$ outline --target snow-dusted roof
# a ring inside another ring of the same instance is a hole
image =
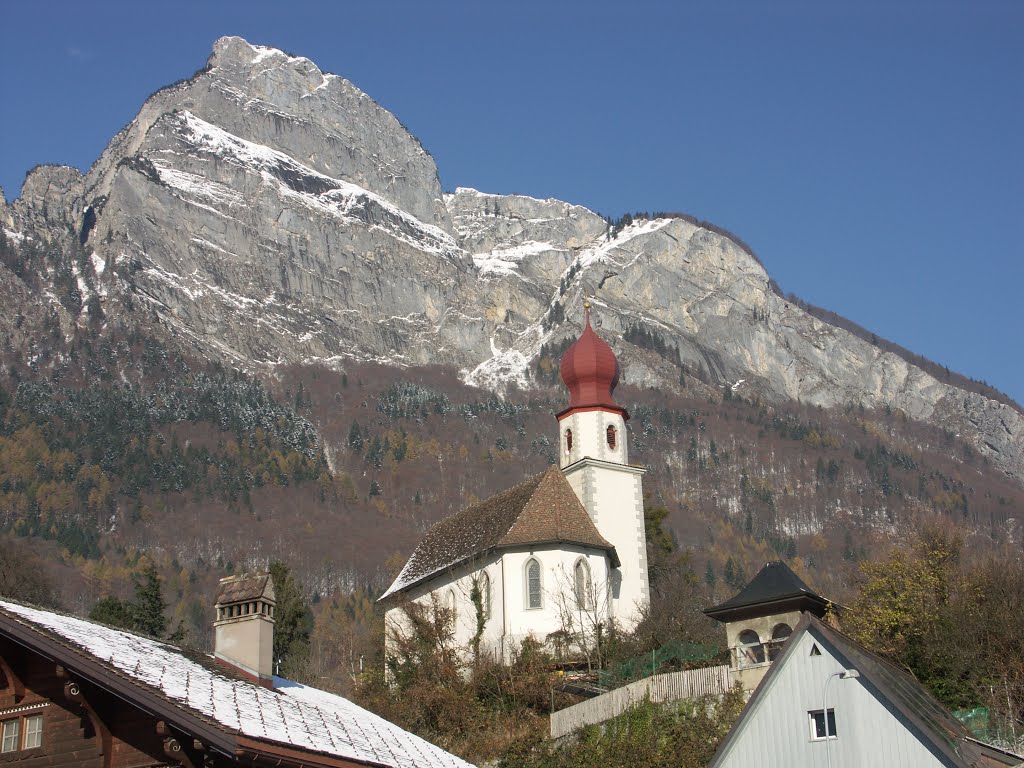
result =
[[[472,768],[471,764],[406,731],[342,697],[276,677],[272,690],[219,670],[211,659],[195,659],[180,648],[85,620],[0,600],[0,616],[72,650],[77,650],[120,677],[217,727],[226,733],[369,764],[399,768]]]

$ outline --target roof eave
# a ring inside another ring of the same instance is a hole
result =
[[[623,407],[613,404],[595,402],[570,406],[557,413],[554,417],[559,421],[574,412],[601,411],[605,411],[620,414],[623,418],[627,422],[630,418],[628,411]]]
[[[709,617],[722,622],[729,622],[794,610],[803,611],[811,607],[819,608],[824,612],[830,604],[841,612],[842,607],[820,596],[806,593],[801,593],[782,596],[768,601],[752,601],[747,603],[735,604],[725,603],[705,609],[702,612]]]
[[[238,744],[235,735],[150,690],[145,684],[125,677],[119,670],[113,669],[91,655],[65,644],[44,631],[16,619],[5,611],[0,610],[0,633],[16,643],[59,664],[83,679],[184,732],[227,755],[234,755]]]
[[[635,474],[644,475],[648,471],[644,467],[632,464],[623,464],[595,458],[589,456],[585,456],[562,469],[563,474],[567,474],[578,468],[589,466],[602,466],[613,467],[617,469],[629,471]]]
[[[614,546],[609,543],[605,546],[564,539],[530,541],[495,545],[482,552],[462,559],[415,580],[397,590],[390,590],[376,600],[383,605],[396,601],[399,597],[415,587],[423,584],[438,576],[451,572],[477,559],[483,559],[497,552],[504,552],[518,549],[555,544],[568,544],[605,551],[608,555],[614,568],[621,567],[621,561]]]
[[[369,766],[378,766],[382,768],[388,768],[388,764],[376,761],[358,760],[304,750],[276,742],[269,742],[240,735],[234,757],[238,759],[246,759],[254,762],[258,760],[273,760],[275,765],[289,765],[316,768],[365,768]]]

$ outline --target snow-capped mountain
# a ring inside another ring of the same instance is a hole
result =
[[[578,333],[583,295],[592,295],[607,339],[614,341],[628,382],[640,385],[675,388],[683,376],[696,376],[717,389],[741,380],[741,394],[837,407],[852,404],[899,409],[911,418],[956,428],[1005,472],[1024,480],[1024,416],[1010,405],[954,385],[847,331],[823,322],[773,291],[766,270],[741,244],[711,229],[680,217],[642,219],[614,229],[596,213],[568,202],[486,194],[465,188],[443,194],[433,159],[396,118],[342,77],[324,73],[312,62],[233,37],[218,40],[207,66],[190,79],[155,92],[84,177],[69,167],[39,167],[29,175],[18,201],[0,208],[0,222],[10,238],[84,248],[82,297],[124,312],[146,312],[209,355],[251,368],[312,361],[340,367],[353,358],[407,365],[440,364],[456,367],[467,382],[494,388],[511,381],[530,387],[530,367],[545,344],[553,345]],[[650,344],[629,343],[640,333]]]

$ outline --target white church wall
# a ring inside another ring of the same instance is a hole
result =
[[[628,464],[628,444],[626,439],[625,420],[621,414],[605,410],[578,410],[559,419],[560,441],[560,468],[565,468],[585,458],[592,458],[622,464]],[[609,427],[614,431],[614,448],[609,439]],[[572,432],[571,448],[566,434]]]
[[[600,532],[615,548],[621,563],[619,570],[621,583],[614,593],[612,616],[626,630],[632,629],[638,620],[641,607],[649,604],[649,587],[647,571],[645,531],[643,518],[642,469],[599,461],[583,460],[566,470],[566,477]]]
[[[481,648],[490,648],[500,644],[504,619],[503,613],[501,557],[497,554],[492,554],[487,557],[467,563],[410,588],[406,593],[407,601],[429,606],[436,601],[439,606],[452,609],[454,614],[453,641],[458,647],[468,649],[476,632],[477,608],[472,598],[473,583],[476,579],[483,585],[489,581],[490,602],[481,639]],[[395,630],[408,632],[408,619],[402,602],[389,609],[385,616],[388,643],[387,647],[390,652],[390,638]],[[485,597],[484,608],[488,604]]]
[[[454,604],[454,643],[467,651],[476,631],[476,607],[471,598],[473,582],[486,572],[490,585],[490,609],[481,638],[481,651],[507,660],[529,635],[543,643],[551,633],[566,629],[571,634],[592,634],[596,622],[607,619],[608,559],[604,552],[578,546],[559,544],[494,554],[485,560],[466,564],[409,589],[408,600],[428,607],[434,601],[444,607]],[[589,606],[583,610],[575,603],[574,576],[576,564],[581,558],[586,561],[590,574]],[[386,612],[387,648],[391,652],[391,637],[395,631],[408,632],[408,619],[403,608],[404,603],[392,607]],[[540,608],[530,608],[527,566],[530,560],[536,560],[540,566]]]
[[[506,552],[503,559],[507,582],[505,595],[508,619],[506,645],[515,648],[529,635],[542,642],[552,633],[565,630],[571,634],[592,635],[596,623],[606,620],[608,593],[608,560],[605,553],[578,546],[561,544],[535,547],[529,550]],[[574,589],[574,576],[576,564],[583,557],[589,568],[591,585],[588,596],[589,606],[582,610],[577,604]],[[527,566],[532,559],[540,564],[541,575],[540,607],[530,607]]]

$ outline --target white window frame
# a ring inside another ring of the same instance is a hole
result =
[[[526,562],[524,568],[525,606],[524,610],[539,610],[543,608],[543,569],[538,558],[531,556]],[[530,572],[532,564],[537,566],[537,604],[533,605],[532,601]]]
[[[27,750],[42,747],[43,719],[43,714],[35,714],[24,717],[24,724],[23,749]]]
[[[808,716],[810,735],[810,741],[818,741],[833,740],[837,739],[837,727],[834,707],[826,710],[813,710],[808,712]],[[826,732],[826,735],[818,735],[817,718],[822,717]]]
[[[20,750],[20,729],[21,717],[16,717],[0,722],[0,754],[14,753]]]

